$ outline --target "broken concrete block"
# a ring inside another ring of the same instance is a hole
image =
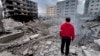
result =
[[[35,50],[39,49],[38,48],[38,45],[34,45],[33,48]]]
[[[84,55],[81,48],[77,47],[79,48],[76,50],[78,56],[84,56]]]
[[[23,23],[14,21],[13,19],[4,19],[2,20],[5,30],[5,31],[10,30],[12,30],[17,27],[23,27],[25,25]]]
[[[70,49],[70,53],[76,53],[76,49]]]
[[[18,55],[14,55],[9,52],[5,51],[4,51],[0,53],[0,56],[16,56]]]
[[[85,55],[86,56],[91,56],[91,53],[89,51],[85,50],[83,50],[83,51]]]
[[[47,51],[51,52],[55,50],[54,48],[51,48]]]
[[[84,50],[88,47],[83,46],[80,47]]]
[[[96,40],[94,40],[94,44],[95,43],[100,46],[100,39]]]
[[[44,53],[48,53],[49,51],[48,50],[44,50]]]
[[[23,40],[23,42],[27,42],[30,41],[30,38],[27,38]]]
[[[30,36],[30,39],[33,39],[39,36],[41,34],[37,34]]]
[[[92,49],[86,49],[88,50],[83,50],[84,55],[87,56],[100,56],[100,52],[98,51],[96,51]]]
[[[0,43],[5,43],[18,38],[23,36],[25,34],[21,31],[18,32],[9,34],[8,34],[0,37]]]
[[[50,48],[48,47],[50,46],[45,46],[46,49]]]
[[[48,45],[52,44],[52,41],[47,41],[46,44]]]
[[[24,50],[23,55],[26,55],[28,53],[29,49],[27,48],[28,49]]]
[[[31,51],[30,49],[28,52],[29,55],[32,55],[33,53],[32,49]]]

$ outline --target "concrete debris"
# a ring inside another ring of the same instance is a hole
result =
[[[100,39],[96,39],[98,40],[94,40],[94,44],[95,42],[98,46],[99,45],[100,48]]]
[[[27,38],[23,40],[23,42],[27,42],[30,41],[30,38]]]
[[[47,41],[46,44],[48,45],[52,44],[52,41]]]
[[[84,55],[87,56],[100,56],[100,55],[99,51],[96,51],[92,49],[83,49]]]
[[[0,37],[0,43],[6,43],[10,41],[23,36],[25,34],[21,31],[15,33],[11,33]]]
[[[86,49],[88,47],[82,46],[81,47],[82,49]]]
[[[34,45],[33,48],[35,51],[37,50],[39,46],[38,45]]]
[[[49,28],[50,35],[51,34],[57,35],[55,34],[58,33],[59,33],[59,28],[61,27],[57,26],[53,26]]]
[[[27,48],[23,53],[23,55],[26,55],[28,53],[29,49]]]
[[[70,53],[71,53],[75,54],[76,52],[76,47],[70,47]]]
[[[31,39],[33,39],[39,36],[41,34],[37,34],[30,36]]]
[[[39,36],[41,34],[37,34],[30,36],[30,37],[23,40],[23,42],[28,42],[33,39]]]
[[[14,55],[9,52],[5,51],[4,51],[0,53],[0,56],[16,56],[18,55]]]
[[[25,25],[23,23],[14,21],[13,19],[4,19],[2,20],[5,30],[6,31],[11,30],[11,31],[15,29],[16,28],[23,27]]]
[[[100,39],[99,35],[100,33],[99,34],[100,30],[100,23],[95,21],[94,22],[90,21],[91,22],[85,22],[83,26],[82,31],[83,34],[81,35],[83,35],[79,43],[81,44],[79,45],[86,45],[94,42],[95,39]],[[88,39],[88,40],[87,41],[87,39]]]
[[[10,52],[11,53],[15,54],[19,56],[21,55],[24,56],[33,56],[31,55],[36,56],[62,56],[62,55],[60,51],[60,47],[61,41],[59,35],[58,37],[59,30],[58,32],[59,28],[59,24],[54,23],[54,21],[52,20],[49,21],[49,20],[41,22],[39,21],[34,22],[36,23],[31,22],[25,23],[19,23],[21,22],[12,23],[15,22],[11,19],[9,19],[9,22],[5,23],[5,25],[8,24],[8,26],[4,26],[8,28],[6,29],[7,31],[10,30],[16,33],[16,31],[22,30],[21,31],[24,33],[22,37],[17,39],[4,44],[0,44],[0,50],[1,52],[6,51]],[[96,45],[100,45],[99,42],[100,42],[99,38],[100,39],[98,36],[99,36],[100,29],[97,27],[100,27],[100,25],[96,22],[90,23],[92,22],[89,22],[83,25],[84,27],[82,28],[83,32],[82,30],[83,34],[82,35],[78,35],[76,36],[76,40],[75,40],[73,45],[72,43],[70,47],[70,51],[69,55],[72,56],[92,56],[90,55],[95,56],[99,56],[99,49],[98,51],[93,49],[92,48],[96,42]],[[78,43],[85,44],[81,46],[82,45],[78,45]],[[4,22],[8,21],[6,20],[2,21]],[[13,26],[16,24],[18,24],[17,26]],[[5,56],[7,55],[3,55],[1,56]],[[95,46],[94,48],[96,48]],[[54,25],[55,24],[57,25]],[[14,27],[11,27],[12,26]]]

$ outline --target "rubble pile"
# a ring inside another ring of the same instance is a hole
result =
[[[83,24],[82,28],[84,30],[82,31],[83,35],[81,41],[80,39],[81,43],[79,44],[86,44],[93,43],[95,39],[100,39],[99,34],[100,36],[100,23],[95,21],[96,22],[91,22],[93,21],[89,22],[85,22],[87,23]],[[88,39],[88,40],[87,41],[87,39]]]
[[[25,25],[23,23],[14,21],[13,19],[4,19],[2,20],[5,31],[9,31],[14,32],[13,30],[18,30],[15,28],[23,27]]]
[[[36,23],[31,22],[25,23],[25,27],[23,28],[27,28],[22,30],[26,30],[26,34],[29,30],[29,32],[38,33],[42,34],[43,35],[48,35],[49,34],[49,30],[48,29],[52,24],[45,23],[45,21],[41,22],[39,21],[34,22]]]
[[[10,32],[19,31],[20,30],[24,32],[24,35],[21,37],[15,40],[13,40],[7,43],[0,43],[0,50],[1,52],[6,50],[7,51],[13,54],[22,55],[23,55],[24,50],[30,48],[30,45],[32,48],[33,44],[35,44],[37,42],[42,41],[40,40],[45,39],[51,36],[53,36],[49,34],[49,30],[47,29],[52,25],[50,24],[45,23],[45,21],[41,22],[38,21],[34,22],[22,23],[13,21],[12,19],[4,19],[3,22],[4,22],[4,26],[6,31],[12,31]]]
[[[79,40],[79,45],[80,45],[82,50],[85,55],[86,56],[100,56],[99,51],[100,53],[100,39],[99,41],[100,37],[100,23],[96,21],[88,21],[90,22],[86,22],[85,25],[84,23],[82,27],[83,31],[83,36],[80,37],[82,37],[80,41]]]
[[[4,24],[5,32],[10,32],[10,34],[20,32],[18,31],[22,31],[24,33],[23,37],[19,38],[18,40],[19,42],[24,39],[26,38],[30,38],[28,37],[35,34],[40,34],[44,36],[49,35],[49,31],[48,28],[49,28],[51,24],[48,24],[44,22],[44,21],[40,23],[38,20],[35,22],[29,21],[31,22],[25,23],[17,22],[12,19],[4,19],[3,22]],[[4,35],[6,35],[5,33]]]
[[[42,21],[42,22],[38,20],[34,22],[31,21],[27,23],[14,22],[14,21],[10,19],[9,20],[10,20],[9,23],[9,24],[6,22],[7,20],[9,19],[5,20],[6,23],[4,24],[7,26],[4,26],[8,28],[6,28],[7,31],[11,30],[13,33],[13,31],[17,31],[22,30],[20,31],[24,32],[24,35],[21,37],[15,40],[13,40],[7,43],[0,43],[0,51],[1,56],[6,53],[9,55],[7,56],[62,56],[61,52],[60,51],[60,46],[61,42],[60,37],[58,34],[59,34],[59,24],[56,22],[52,20],[48,20]],[[99,56],[100,54],[99,55],[100,49],[100,43],[99,45],[100,39],[100,28],[99,30],[100,26],[100,23],[96,22],[86,22],[82,27],[82,29],[83,35],[79,35],[79,37],[77,34],[75,41],[71,44],[70,49],[70,54],[68,55],[73,56]],[[6,24],[7,24],[9,25],[7,25]]]

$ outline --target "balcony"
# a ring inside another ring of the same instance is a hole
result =
[[[13,2],[13,5],[18,8],[24,8],[25,7],[24,4],[20,4],[20,3]]]
[[[18,8],[14,8],[14,10],[20,10]]]
[[[39,13],[37,11],[33,11],[30,13]]]
[[[25,4],[26,3],[22,0],[16,0],[14,1],[21,4]]]
[[[5,12],[14,12],[14,10],[12,10],[6,9]]]
[[[30,12],[26,9],[21,9],[20,11],[23,12],[28,13]]]
[[[26,15],[23,13],[21,13],[21,15]]]
[[[14,15],[19,15],[19,13],[14,13]]]
[[[7,3],[4,5],[7,7],[13,7],[15,5]]]

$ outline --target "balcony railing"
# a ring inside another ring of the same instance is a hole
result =
[[[6,3],[7,4],[3,5],[7,7],[8,6],[14,6],[14,5]]]
[[[14,10],[12,10],[6,9],[5,12],[14,12]]]

